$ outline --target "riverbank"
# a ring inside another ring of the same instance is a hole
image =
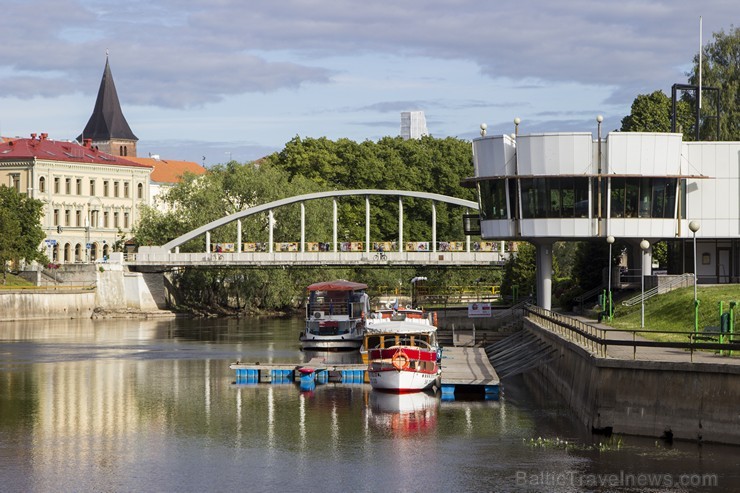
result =
[[[534,334],[544,343],[557,350],[555,357],[529,375],[555,390],[565,401],[581,422],[589,429],[598,432],[711,442],[740,445],[740,416],[737,411],[740,388],[740,361],[708,352],[696,352],[692,355],[683,350],[659,347],[640,347],[634,354],[631,346],[608,346],[606,355],[599,355],[527,318],[524,329]],[[610,333],[610,339],[619,339],[618,330]]]

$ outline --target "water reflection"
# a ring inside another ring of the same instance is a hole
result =
[[[739,469],[737,448],[677,443],[669,448],[651,440],[626,437],[622,448],[599,449],[549,389],[530,387],[521,379],[512,380],[500,401],[441,402],[438,396],[426,393],[399,395],[377,393],[366,384],[326,383],[302,393],[297,383],[235,385],[230,362],[248,355],[260,361],[299,362],[302,358],[293,323],[213,321],[59,321],[1,324],[0,413],[0,482],[7,491],[348,491],[413,489],[435,491],[522,491],[515,482],[517,472],[566,471],[581,473],[613,473],[621,470],[676,474],[707,471],[720,474],[720,488],[698,491],[731,491]],[[567,439],[574,447],[532,447],[528,440],[539,437]],[[530,491],[574,491],[569,487],[529,487]]]
[[[440,402],[438,395],[424,392],[404,394],[394,394],[376,391],[371,391],[370,396],[370,405],[372,413],[372,421],[375,426],[384,430],[400,436],[406,436],[433,431],[436,426],[438,409]]]

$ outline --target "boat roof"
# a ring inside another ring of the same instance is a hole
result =
[[[365,332],[370,335],[383,334],[389,333],[396,334],[426,334],[436,332],[437,328],[433,325],[429,325],[412,322],[402,321],[384,321],[376,322],[366,325]]]
[[[336,280],[332,281],[319,282],[309,285],[307,289],[310,291],[353,291],[367,289],[368,287],[366,284],[353,282],[344,280]]]

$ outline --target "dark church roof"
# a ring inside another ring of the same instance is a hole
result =
[[[96,142],[120,139],[138,141],[137,137],[132,132],[122,112],[117,93],[107,57],[106,63],[93,112],[82,134],[76,138],[80,143],[84,139],[91,139]]]

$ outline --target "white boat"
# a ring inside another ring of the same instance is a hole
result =
[[[370,384],[374,389],[396,393],[404,393],[417,392],[439,384],[441,372],[439,361],[439,348],[436,337],[437,328],[433,323],[433,315],[426,315],[420,310],[407,308],[386,314],[382,311],[374,313],[367,321],[365,332],[363,357],[367,359]]]
[[[312,284],[307,288],[309,293],[306,305],[306,320],[305,327],[299,338],[303,349],[324,351],[333,350],[356,350],[362,345],[364,333],[366,316],[369,312],[369,298],[366,293],[367,285],[344,280],[336,280]]]

